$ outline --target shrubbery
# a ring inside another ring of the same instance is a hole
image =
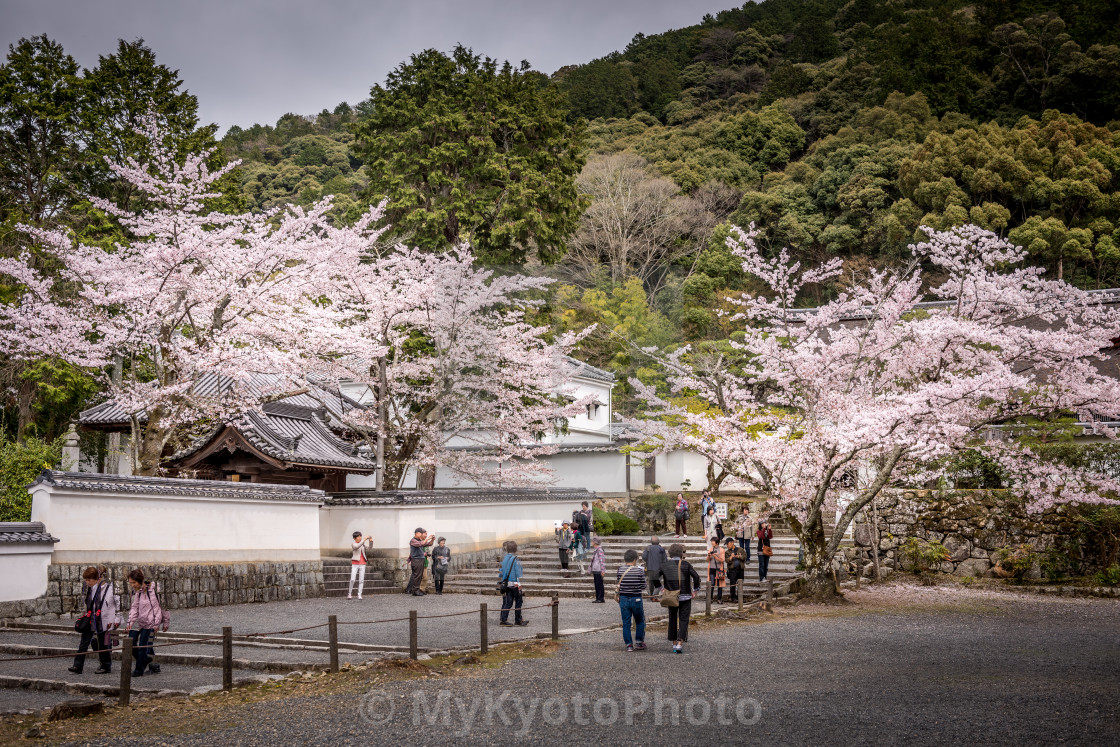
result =
[[[31,498],[25,487],[30,483],[45,469],[50,469],[57,465],[61,458],[62,438],[49,442],[29,437],[23,444],[12,441],[0,441],[0,521],[29,521],[31,512]]]

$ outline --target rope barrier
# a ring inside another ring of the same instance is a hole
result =
[[[80,654],[76,652],[5,658],[0,659],[0,663],[65,658],[72,658],[82,655],[119,652],[123,650],[123,645],[95,650],[90,649]],[[195,645],[224,639],[222,635],[212,635],[184,640],[140,646],[136,645],[132,647],[134,652],[141,649],[153,649],[185,645]],[[330,623],[322,623],[293,629],[268,632],[258,632],[239,634],[239,637],[250,638],[261,638],[282,635],[325,627]],[[410,621],[409,617],[363,621],[338,621],[337,625],[369,625],[385,623]],[[417,619],[435,619],[478,614],[479,610],[474,609],[461,612],[418,616]],[[521,607],[522,611],[552,607],[554,603],[550,601],[545,604]],[[487,611],[491,614],[518,610],[515,606],[508,608],[497,608]]]

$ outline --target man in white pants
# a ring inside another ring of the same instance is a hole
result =
[[[372,549],[372,536],[364,540],[361,532],[355,531],[352,536],[353,537],[351,562],[352,566],[347,599],[352,599],[355,580],[357,580],[357,598],[361,600],[364,587],[364,581],[367,564],[366,549]]]

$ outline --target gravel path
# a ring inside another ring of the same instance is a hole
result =
[[[420,648],[437,649],[477,646],[479,642],[479,604],[486,603],[489,611],[488,637],[490,641],[515,640],[551,631],[551,609],[525,609],[524,618],[531,624],[524,628],[500,628],[498,611],[502,605],[501,597],[463,594],[427,595],[419,598],[400,593],[371,595],[360,601],[341,598],[324,598],[179,610],[172,612],[173,628],[178,631],[219,633],[223,626],[231,626],[235,635],[255,631],[283,630],[325,623],[331,613],[339,616],[339,641],[402,647],[408,647],[408,621],[367,625],[347,625],[348,621],[408,618],[409,610],[416,609],[420,616],[464,612],[474,612],[456,617],[418,620],[418,640]],[[619,622],[619,610],[615,603],[597,604],[581,599],[560,599],[560,627],[564,629],[601,627]],[[291,637],[327,640],[327,628],[291,633]],[[526,597],[524,608],[548,604],[549,597]]]
[[[500,668],[451,677],[395,683],[359,698],[316,697],[252,704],[230,714],[229,727],[205,734],[138,739],[129,744],[348,744],[376,740],[378,744],[510,744],[531,739],[549,744],[714,744],[716,739],[769,744],[1037,744],[1063,741],[1084,744],[1116,744],[1120,736],[1120,637],[1120,604],[1112,601],[1053,599],[971,591],[889,587],[848,595],[858,603],[833,607],[801,606],[783,609],[761,624],[715,624],[696,629],[683,656],[670,653],[663,628],[649,633],[650,651],[626,654],[616,631],[574,637],[555,658],[515,660]],[[441,692],[448,705],[448,722],[439,723]],[[668,698],[677,699],[679,723],[674,724]],[[428,727],[426,710],[435,707],[436,724]]]

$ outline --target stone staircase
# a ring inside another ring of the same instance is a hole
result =
[[[346,597],[351,571],[351,563],[349,559],[339,558],[322,558],[323,570],[324,596],[333,597]],[[367,567],[362,595],[391,593],[402,591],[391,579],[393,572],[381,570],[373,566]]]
[[[565,598],[594,598],[593,580],[590,574],[580,574],[578,565],[574,558],[570,564],[570,575],[566,577],[560,568],[557,548],[553,543],[520,547],[518,552],[525,574],[521,585],[527,596],[547,596],[554,592]],[[497,595],[498,561],[449,571],[446,579],[445,592]],[[787,529],[774,524],[775,535],[771,543],[774,553],[769,563],[768,577],[778,584],[796,577],[799,543]],[[605,585],[609,596],[613,589],[616,570],[623,562],[623,555],[627,549],[634,549],[641,553],[649,544],[649,536],[610,536],[601,538],[606,557]],[[661,544],[667,548],[678,541],[686,546],[685,559],[694,564],[706,588],[706,547],[701,535],[678,540],[670,534],[661,536]],[[751,560],[747,565],[744,590],[748,599],[767,593],[767,584],[758,582],[756,553],[752,544]],[[590,552],[584,562],[585,569],[590,561]]]

